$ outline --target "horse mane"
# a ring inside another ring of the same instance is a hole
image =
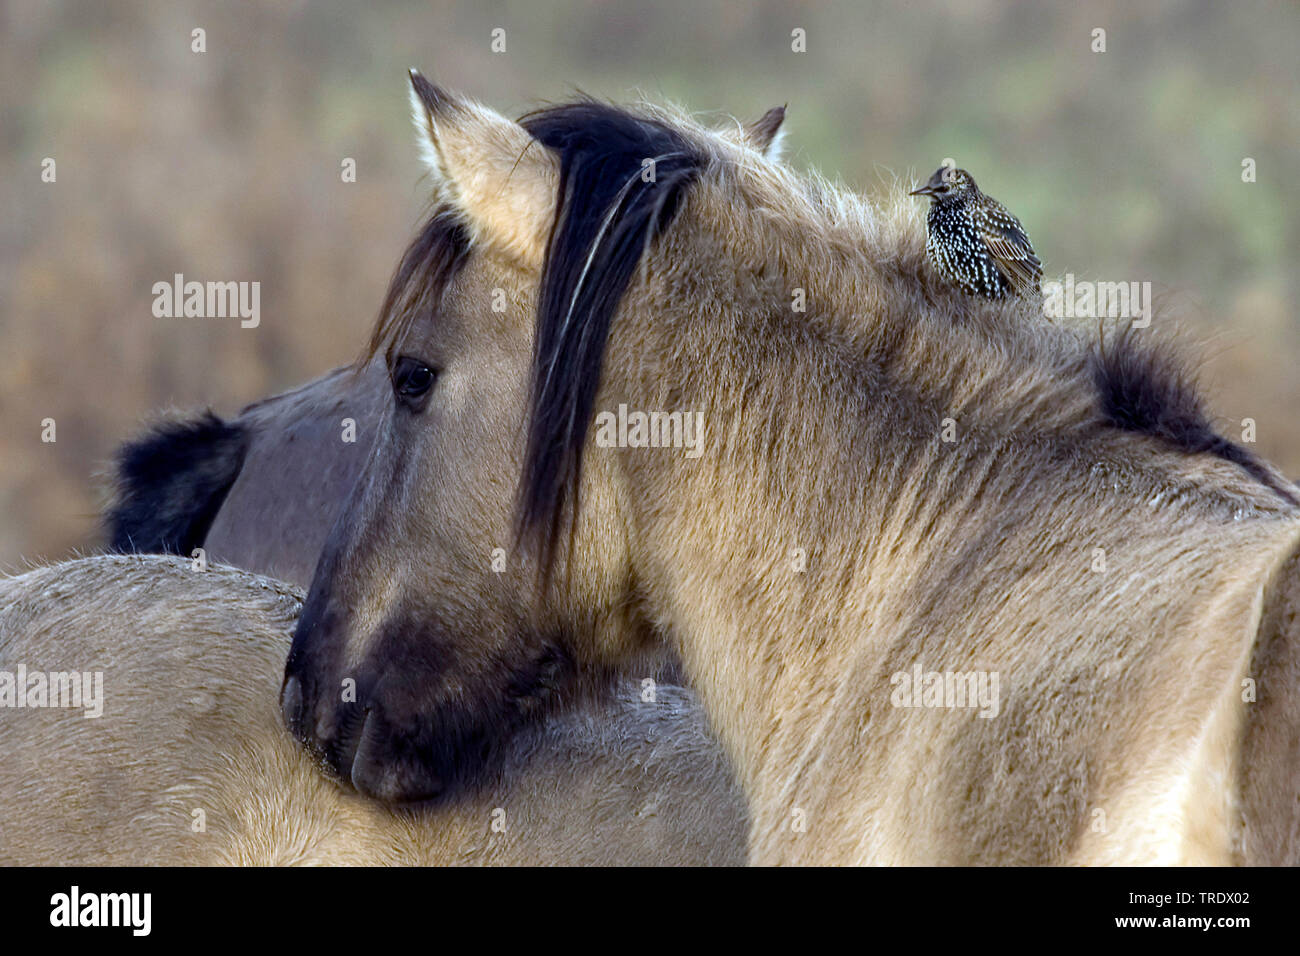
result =
[[[560,166],[556,213],[547,246],[540,283],[530,387],[526,449],[516,505],[516,531],[522,543],[537,547],[543,570],[550,567],[565,513],[576,517],[583,449],[595,402],[612,318],[648,245],[669,226],[686,189],[706,162],[705,156],[668,124],[594,101],[585,100],[537,111],[522,118],[521,124],[538,142],[556,152]],[[647,181],[647,160],[653,173]]]
[[[392,348],[418,318],[439,303],[447,286],[468,258],[470,246],[469,232],[453,211],[441,205],[432,212],[404,253],[391,278],[369,342],[353,366],[354,372],[359,372],[383,350]]]
[[[212,524],[242,468],[249,443],[248,430],[237,421],[224,421],[209,411],[191,418],[164,420],[153,425],[145,434],[122,445],[114,455],[113,500],[103,516],[109,551],[120,553],[169,553],[187,556],[202,545]]]
[[[1253,453],[1218,434],[1207,413],[1191,366],[1170,348],[1143,341],[1130,324],[1117,332],[1109,343],[1101,337],[1090,357],[1091,372],[1103,420],[1113,428],[1147,435],[1188,454],[1209,454],[1233,463],[1292,504],[1300,504],[1292,491],[1279,485],[1268,468]]]

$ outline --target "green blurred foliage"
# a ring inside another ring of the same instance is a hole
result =
[[[0,5],[0,403],[0,563],[54,556],[95,542],[100,492],[94,472],[116,443],[158,408],[211,406],[223,413],[351,359],[365,337],[389,275],[425,203],[406,110],[406,67],[514,113],[582,91],[615,99],[668,98],[705,113],[749,118],[787,102],[790,162],[819,168],[866,192],[898,188],[894,178],[924,176],[951,155],[1026,223],[1050,274],[1150,281],[1178,304],[1175,321],[1207,345],[1205,375],[1228,434],[1247,416],[1258,420],[1260,451],[1300,475],[1300,336],[1293,318],[1300,240],[1293,189],[1300,180],[1300,11],[1287,2],[1006,3],[978,0],[937,4],[585,0],[409,3],[5,0]],[[245,331],[233,320],[154,319],[151,286],[178,272],[192,278],[262,282],[262,325]],[[57,444],[40,443],[40,420],[58,420]],[[1241,161],[1249,155],[1258,163],[1258,182],[1241,182]],[[358,182],[340,182],[342,158],[357,159]],[[41,160],[57,161],[57,184],[40,182]],[[807,30],[807,53],[790,51],[794,28]],[[1092,29],[1106,29],[1107,52],[1092,53]],[[206,29],[207,52],[191,53],[190,34]],[[489,50],[495,27],[506,29],[506,53]]]

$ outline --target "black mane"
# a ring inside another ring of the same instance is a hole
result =
[[[1192,373],[1172,350],[1141,342],[1132,326],[1126,326],[1108,343],[1102,340],[1091,355],[1092,376],[1103,418],[1112,427],[1153,437],[1189,454],[1210,454],[1233,463],[1293,504],[1300,504],[1290,489],[1280,487],[1268,469],[1252,453],[1218,434],[1206,411]]]
[[[706,160],[669,126],[604,104],[582,100],[525,116],[520,122],[536,140],[559,155],[560,167],[557,208],[542,271],[531,377],[528,434],[517,504],[517,531],[523,543],[537,547],[543,568],[549,570],[565,514],[575,517],[583,448],[593,412],[611,321],[648,244],[670,224],[685,191]],[[643,175],[645,160],[653,160],[653,182]]]
[[[169,553],[189,556],[194,549],[201,546],[214,519],[241,470],[248,443],[247,431],[240,423],[223,421],[209,411],[193,419],[161,422],[143,436],[121,446],[115,457],[115,498],[105,517],[109,551],[121,553]]]

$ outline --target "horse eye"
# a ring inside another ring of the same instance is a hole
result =
[[[391,373],[391,379],[394,392],[398,399],[413,407],[428,393],[436,380],[436,372],[420,360],[403,355],[394,363]]]

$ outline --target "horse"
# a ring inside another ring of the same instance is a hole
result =
[[[492,767],[491,751],[546,713],[548,700],[616,673],[663,643],[675,650],[736,770],[750,811],[749,860],[756,863],[992,864],[1277,862],[1300,856],[1294,617],[1282,612],[1294,595],[1300,504],[1276,468],[1216,432],[1187,360],[1166,342],[1167,318],[1100,329],[1050,321],[1030,302],[978,302],[944,285],[925,263],[923,224],[903,193],[873,201],[774,159],[740,127],[712,130],[678,109],[577,100],[513,119],[412,74],[411,102],[434,205],[396,270],[367,353],[388,367],[392,393],[373,450],[322,553],[293,639],[280,698],[286,723],[305,746],[363,793],[391,802],[456,793]],[[673,433],[673,417],[697,423],[695,442]]]
[[[283,729],[276,700],[285,656],[303,596],[301,589],[253,573],[166,556],[100,555],[35,569],[0,582],[0,860],[11,865],[668,865],[734,865],[744,861],[745,810],[739,792],[688,691],[660,686],[650,700],[639,684],[627,683],[599,706],[570,709],[512,742],[494,777],[459,800],[400,808],[377,804],[331,782]]]
[[[142,434],[122,445],[113,456],[111,497],[103,518],[107,550],[117,553],[167,553],[191,556],[201,547],[205,560],[232,565],[307,587],[326,536],[368,456],[388,390],[386,370],[376,365],[366,368],[340,367],[304,385],[250,404],[231,419],[222,419],[210,411],[153,422]]]

